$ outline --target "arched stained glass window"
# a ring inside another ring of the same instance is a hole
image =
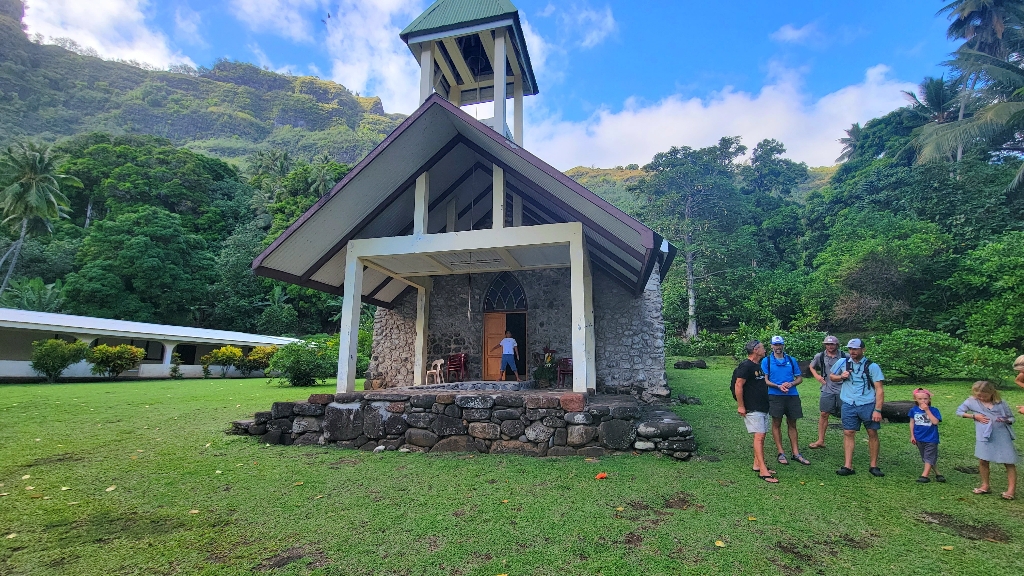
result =
[[[484,312],[509,311],[527,311],[527,299],[524,289],[515,277],[510,272],[501,272],[490,285],[484,299],[483,308]]]

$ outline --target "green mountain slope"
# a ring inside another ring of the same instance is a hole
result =
[[[568,170],[564,173],[572,178],[608,202],[623,210],[628,211],[634,201],[633,195],[626,189],[629,185],[638,181],[643,177],[644,172],[632,166],[625,168],[620,167],[607,169],[578,166]]]
[[[159,135],[195,150],[226,159],[238,159],[260,148],[282,148],[299,158],[309,158],[326,150],[339,162],[352,163],[360,159],[405,117],[385,112],[378,98],[360,98],[339,84],[310,77],[285,76],[244,63],[223,61],[194,75],[144,70],[130,65],[81,55],[56,46],[35,44],[27,38],[13,8],[0,11],[0,143],[23,137],[55,140],[64,136],[94,131]]]

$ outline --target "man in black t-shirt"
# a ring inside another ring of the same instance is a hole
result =
[[[748,356],[733,372],[732,381],[733,393],[738,405],[737,412],[743,417],[748,432],[753,434],[754,469],[765,482],[778,483],[778,479],[773,476],[775,472],[769,469],[764,460],[764,444],[767,431],[770,425],[769,418],[769,395],[764,373],[760,365],[761,361],[766,355],[764,345],[755,339],[744,345]]]

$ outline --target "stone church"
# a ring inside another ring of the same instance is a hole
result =
[[[572,391],[628,390],[646,400],[666,395],[660,285],[677,250],[659,235],[523,148],[523,98],[539,93],[517,9],[507,0],[437,0],[400,34],[420,66],[420,107],[252,263],[257,274],[343,296],[338,393],[354,390],[360,303],[376,304],[372,359],[367,376],[393,388],[423,385],[431,362],[465,353],[469,380],[497,381],[500,356],[492,350],[508,329],[520,347],[519,376],[529,380],[545,348],[572,360]],[[494,116],[480,121],[462,107],[485,104]]]

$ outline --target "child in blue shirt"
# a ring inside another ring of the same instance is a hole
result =
[[[918,483],[926,483],[930,482],[929,474],[934,470],[936,482],[945,482],[945,478],[938,471],[936,466],[939,440],[938,425],[942,419],[940,411],[931,406],[931,392],[925,389],[919,388],[914,391],[914,399],[916,404],[908,413],[910,420],[910,437],[911,443],[917,446],[924,464],[924,469],[921,475],[917,480]]]

